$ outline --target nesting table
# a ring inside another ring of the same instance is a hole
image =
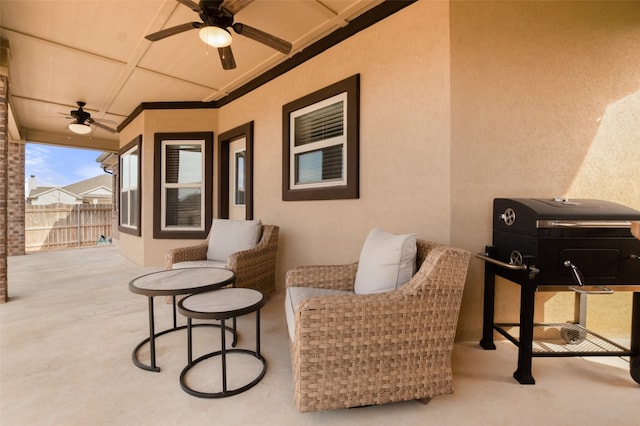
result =
[[[176,295],[195,294],[221,288],[235,283],[235,275],[233,271],[221,268],[200,267],[169,270],[165,270],[144,275],[133,279],[129,284],[129,290],[134,293],[148,296],[149,328],[149,337],[141,341],[134,349],[132,353],[132,361],[138,367],[145,370],[159,372],[160,368],[156,364],[155,339],[160,336],[178,330],[185,329],[187,325],[177,326],[176,303]],[[155,331],[154,308],[153,300],[154,296],[173,296],[173,327],[157,333]],[[150,349],[150,364],[145,364],[138,359],[138,352],[148,341]],[[235,330],[235,319],[232,327],[227,327],[223,324],[195,324],[194,326],[207,326],[220,327],[224,335],[226,331],[232,331],[234,339],[233,347],[237,340],[237,334]],[[189,333],[192,325],[189,322]]]
[[[178,302],[178,309],[181,314],[187,317],[188,349],[188,364],[182,371],[180,377],[180,383],[183,390],[191,395],[204,398],[219,398],[238,394],[245,391],[254,386],[264,377],[266,370],[266,362],[260,352],[260,309],[265,303],[265,297],[261,292],[253,289],[252,288],[223,288],[212,291],[190,295]],[[222,389],[217,392],[204,392],[193,389],[186,382],[186,376],[190,369],[200,362],[216,356],[220,356],[222,368]],[[247,314],[255,312],[256,324],[256,346],[255,351],[237,348],[226,348],[225,335],[225,321]],[[192,356],[192,319],[219,320],[221,333],[221,349],[204,355],[194,360]],[[247,384],[229,390],[227,384],[227,353],[238,353],[254,357],[261,362],[261,370],[256,377]]]

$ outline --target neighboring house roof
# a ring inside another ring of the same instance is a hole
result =
[[[68,198],[74,198],[80,202],[84,199],[93,198],[106,198],[111,197],[112,191],[112,175],[104,174],[62,187],[37,187],[31,190],[28,196],[28,200],[33,201],[40,199],[50,198],[55,192]]]
[[[82,196],[110,196],[112,189],[112,175],[106,174],[98,176],[65,186],[63,189]],[[100,195],[84,195],[86,194],[97,193],[103,192]],[[103,189],[103,191],[98,190]]]
[[[73,198],[81,200],[82,197],[63,188],[59,187],[39,187],[32,191],[29,196],[29,199],[36,199],[43,198],[48,195],[51,195],[56,192],[62,195],[63,194]]]

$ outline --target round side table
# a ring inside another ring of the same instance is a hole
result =
[[[222,268],[199,267],[158,271],[140,276],[130,281],[129,290],[134,293],[147,296],[148,300],[149,328],[149,337],[141,341],[134,349],[132,353],[132,362],[139,368],[150,371],[159,372],[160,368],[156,363],[155,339],[165,334],[186,328],[186,326],[177,326],[176,303],[176,296],[211,290],[229,285],[235,285],[235,272]],[[153,300],[154,296],[172,296],[173,306],[173,327],[159,332],[155,332],[154,304]],[[150,352],[150,365],[145,364],[138,359],[138,351],[149,342]],[[226,328],[234,334],[234,345],[237,338],[234,323],[232,328]],[[218,327],[218,324],[196,324],[200,326],[211,326]]]
[[[203,398],[220,398],[235,395],[245,391],[256,385],[264,376],[266,372],[266,361],[260,352],[260,310],[266,302],[264,295],[255,289],[235,288],[224,288],[212,291],[190,295],[178,302],[178,311],[187,318],[188,348],[188,362],[180,375],[180,383],[183,390],[191,395]],[[200,362],[216,356],[220,356],[222,368],[222,390],[217,392],[204,392],[196,390],[187,385],[186,376],[190,369]],[[225,320],[256,312],[256,344],[255,351],[239,348],[226,348],[225,335]],[[221,333],[221,349],[204,355],[194,360],[192,358],[192,319],[219,320]],[[251,356],[258,359],[262,364],[261,370],[255,379],[244,385],[230,390],[227,385],[227,362],[226,358],[228,353],[238,353]]]

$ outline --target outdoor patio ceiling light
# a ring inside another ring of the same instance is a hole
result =
[[[73,132],[77,134],[86,134],[90,133],[91,129],[89,125],[82,123],[81,123],[74,122],[69,124],[69,129]]]
[[[220,27],[214,26],[203,26],[199,31],[199,35],[202,41],[209,45],[213,47],[219,48],[229,46],[232,40],[231,34],[225,29]]]

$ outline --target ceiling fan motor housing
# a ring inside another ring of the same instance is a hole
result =
[[[200,5],[201,11],[199,15],[202,21],[208,26],[216,26],[225,29],[233,25],[234,17],[230,12],[220,7],[222,3],[221,1],[201,1]]]
[[[90,113],[87,112],[83,110],[84,102],[77,102],[78,106],[79,106],[78,110],[72,110],[70,113],[71,117],[75,118],[77,124],[90,124],[87,122],[90,118]]]

